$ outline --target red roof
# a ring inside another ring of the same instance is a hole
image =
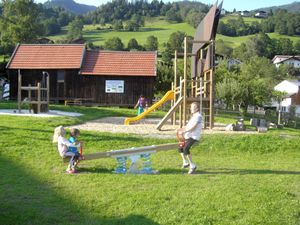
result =
[[[86,54],[82,69],[81,68],[80,74],[87,75],[111,75],[134,76],[156,76],[156,52],[132,52],[110,51],[87,51]]]
[[[82,61],[85,50],[85,44],[59,45],[31,45],[23,44],[17,46],[13,55],[7,67],[9,69],[80,69],[82,65]]]

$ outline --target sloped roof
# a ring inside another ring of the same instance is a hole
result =
[[[156,52],[135,52],[113,51],[87,51],[80,74],[85,75],[111,75],[134,76],[156,76]]]
[[[68,44],[56,45],[48,44],[44,45],[40,44],[30,45],[26,44],[22,44],[17,46],[12,56],[10,61],[7,66],[8,69],[80,69],[82,65],[82,61],[85,51],[85,44]]]
[[[299,60],[300,62],[300,55],[294,55],[296,56],[290,55],[275,55],[272,60],[274,64],[275,63],[276,64],[281,63],[290,59],[292,59]]]
[[[296,80],[284,80],[275,86],[274,89],[278,91],[284,92],[286,93],[286,97],[296,94],[299,92],[300,82],[300,81]]]

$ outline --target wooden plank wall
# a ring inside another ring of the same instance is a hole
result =
[[[100,76],[82,75],[78,75],[78,70],[66,70],[65,77],[65,83],[58,86],[65,89],[64,91],[60,90],[58,92],[57,75],[57,70],[46,70],[50,75],[50,101],[72,99],[76,98],[93,99],[88,101],[99,105],[116,106],[134,106],[140,94],[144,95],[151,101],[154,95],[154,89],[155,77],[149,77],[145,76],[141,77],[127,76]],[[35,85],[42,79],[42,70],[21,70],[22,78],[22,86],[28,86],[28,84]],[[105,80],[124,80],[124,93],[105,93]],[[9,71],[9,76],[11,87],[11,99],[17,99],[17,71]],[[65,96],[57,96],[63,92]],[[24,92],[22,94],[22,98],[26,97]]]

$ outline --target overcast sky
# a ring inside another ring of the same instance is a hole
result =
[[[259,8],[267,7],[272,6],[277,6],[282,5],[289,4],[293,2],[298,2],[300,1],[292,0],[248,0],[244,1],[230,0],[224,0],[223,7],[225,9],[229,11],[231,11],[235,8],[237,10],[251,10]],[[75,2],[89,5],[93,5],[98,6],[107,2],[111,0],[75,0]],[[217,1],[209,0],[202,0],[198,2],[201,2],[207,4],[213,4]],[[47,0],[35,0],[35,2],[39,3],[43,3]],[[165,3],[168,0],[164,0]],[[148,0],[149,2],[152,0]]]

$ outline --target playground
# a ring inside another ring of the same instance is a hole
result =
[[[136,117],[136,110],[130,109],[106,107],[86,107],[50,104],[50,74],[42,73],[42,80],[35,85],[24,85],[22,73],[18,70],[18,102],[0,102],[0,109],[6,109],[6,113],[0,114],[0,201],[0,224],[13,225],[35,224],[110,225],[131,225],[135,224],[152,225],[181,225],[274,224],[287,225],[300,223],[300,154],[299,129],[269,129],[267,133],[259,133],[247,123],[248,129],[241,131],[226,131],[225,124],[236,124],[236,115],[214,115],[214,41],[217,25],[214,19],[219,17],[222,2],[218,7],[216,3],[204,19],[205,23],[199,26],[194,40],[184,39],[184,76],[177,76],[177,58],[180,54],[175,52],[174,67],[174,82],[170,90],[157,102]],[[181,140],[176,138],[176,130],[186,125],[189,118],[189,105],[196,101],[200,104],[197,108],[203,116],[204,131],[199,142],[192,146],[193,161],[197,164],[197,169],[188,174],[177,149]],[[66,138],[70,137],[70,129],[75,127],[80,129],[79,141],[83,141],[83,160],[79,162],[77,173],[66,173],[66,164],[58,152],[58,145],[52,143],[53,132],[55,128],[62,125],[67,129]],[[167,101],[172,101],[170,109],[166,112],[158,108]],[[191,59],[191,78],[188,74],[188,58]],[[187,52],[188,42],[193,44],[192,52]],[[36,113],[28,113],[23,110],[27,107]],[[136,163],[134,157],[139,157],[141,163]]]
[[[0,220],[1,224],[134,224],[227,224],[297,224],[299,220],[300,197],[299,168],[299,131],[294,129],[270,130],[266,133],[253,135],[249,134],[218,133],[204,134],[200,144],[193,149],[194,160],[198,166],[197,174],[187,176],[187,170],[181,168],[181,159],[176,149],[158,152],[152,155],[153,169],[159,171],[157,175],[113,174],[117,162],[112,158],[82,161],[79,166],[79,173],[72,175],[66,175],[65,170],[66,164],[62,162],[55,145],[51,144],[54,127],[63,124],[67,127],[109,117],[124,119],[122,118],[134,115],[135,110],[57,106],[50,106],[50,110],[76,111],[83,115],[79,117],[29,117],[0,115],[0,142],[1,193]],[[104,129],[96,131],[81,130],[80,139],[85,142],[84,150],[86,154],[143,146],[160,145],[176,142],[176,136],[165,139],[125,133],[111,133]],[[235,121],[233,117],[228,119],[228,122]],[[128,125],[133,128],[137,125]],[[216,117],[217,121],[222,118]]]

